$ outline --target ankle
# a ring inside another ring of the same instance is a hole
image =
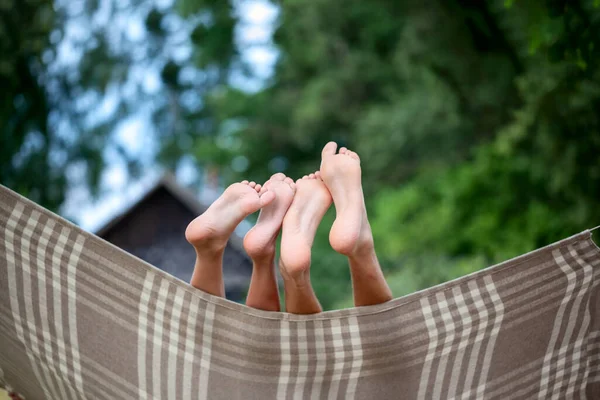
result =
[[[211,240],[198,244],[192,244],[195,250],[196,254],[198,258],[203,258],[220,257],[224,252],[228,241],[221,241]]]
[[[222,233],[218,233],[210,229],[198,229],[193,227],[194,221],[187,226],[185,233],[185,238],[196,250],[209,249],[217,250],[224,249],[227,244],[229,236],[228,232]]]
[[[286,266],[280,260],[279,266],[281,275],[285,283],[293,287],[301,289],[310,286],[310,276],[309,271],[310,267],[310,263],[305,264],[301,264],[290,266]]]
[[[273,242],[259,248],[255,248],[251,246],[244,246],[246,252],[251,258],[255,265],[261,265],[266,263],[271,264],[274,262],[276,247],[275,239]]]
[[[366,238],[364,239],[360,239],[358,240],[354,249],[348,257],[359,260],[376,258],[374,243],[372,238]]]
[[[370,257],[375,256],[375,251],[374,240],[370,224],[365,213],[365,215],[363,218],[360,232],[351,256],[358,257]]]

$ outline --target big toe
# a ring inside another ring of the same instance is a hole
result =
[[[326,144],[322,151],[322,158],[325,158],[332,155],[335,155],[337,148],[337,143],[332,141]]]
[[[276,194],[272,191],[268,190],[261,195],[260,196],[260,202],[261,208],[269,204],[275,200],[276,196]]]
[[[271,176],[270,180],[279,181],[283,181],[286,177],[286,175],[280,172],[278,172]]]

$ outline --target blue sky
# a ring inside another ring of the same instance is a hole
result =
[[[101,196],[93,201],[86,189],[81,185],[77,185],[70,190],[62,210],[62,214],[75,219],[82,228],[93,232],[137,200],[152,186],[163,172],[149,161],[156,147],[152,135],[148,133],[153,131],[150,120],[150,110],[142,108],[136,114],[120,123],[115,132],[115,140],[119,143],[132,155],[147,162],[147,168],[141,179],[132,182],[129,178],[122,159],[108,151],[107,155],[110,165],[103,174],[101,182]],[[278,9],[267,1],[257,0],[238,0],[236,4],[236,11],[241,19],[236,34],[236,42],[245,61],[252,66],[255,78],[249,79],[234,75],[231,80],[231,84],[248,91],[260,90],[262,84],[272,73],[277,57],[277,53],[271,42],[274,24],[278,14]],[[128,36],[133,39],[140,37],[143,33],[144,27],[142,18],[134,19],[129,16],[113,22],[118,25],[122,24]],[[178,180],[184,184],[192,181],[197,173],[192,163],[184,161],[176,172]],[[146,69],[140,71],[145,89],[151,91],[159,89],[158,71]],[[69,41],[64,39],[58,62],[73,62],[77,57],[77,52],[69,48]],[[97,116],[110,115],[117,104],[115,100],[108,94],[97,111]],[[85,28],[76,23],[67,23],[65,38],[85,34]],[[216,194],[206,191],[198,195],[205,201],[211,201]],[[164,8],[170,6],[171,0],[156,0],[154,4]],[[75,169],[66,173],[73,175],[72,180],[77,182],[79,170]],[[241,233],[249,227],[243,224],[240,228]]]

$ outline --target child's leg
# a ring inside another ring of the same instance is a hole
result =
[[[283,173],[274,174],[263,186],[263,191],[267,189],[275,194],[276,198],[273,202],[261,210],[257,223],[248,233],[244,239],[244,248],[253,261],[253,270],[246,305],[255,308],[270,311],[280,311],[280,303],[274,264],[276,240],[281,228],[284,217],[293,200],[295,191],[295,184],[291,178],[287,178]]]
[[[223,254],[229,238],[235,228],[244,218],[270,203],[275,199],[275,194],[267,190],[261,192],[261,186],[251,182],[246,181],[229,186],[222,195],[209,207],[207,211],[192,221],[188,226],[185,233],[186,238],[195,248],[197,257],[193,274],[190,282],[192,286],[211,294],[223,297],[225,296],[222,269]]]
[[[336,208],[336,219],[330,232],[330,243],[335,250],[349,257],[355,305],[362,306],[382,303],[392,299],[392,294],[382,272],[375,253],[372,232],[369,224],[362,190],[360,160],[357,154],[342,147],[336,155],[337,144],[330,142],[323,148],[321,170],[317,175],[322,178],[330,192]]]
[[[317,228],[325,213],[331,204],[331,197],[323,182],[313,174],[296,181],[296,194],[283,222],[281,248],[280,268],[284,281],[286,312],[298,314],[308,314],[321,312],[322,309],[316,297],[311,284],[309,270],[311,262],[311,249]]]

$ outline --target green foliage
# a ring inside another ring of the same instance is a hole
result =
[[[50,105],[44,88],[39,85],[39,72],[44,66],[43,53],[49,43],[49,37],[55,23],[55,16],[51,1],[40,0],[24,2],[4,1],[0,9],[0,81],[4,94],[0,103],[0,127],[1,131],[0,158],[0,182],[10,185],[34,199],[55,207],[62,201],[61,183],[65,178],[55,169],[48,169],[48,151],[54,144],[48,130],[46,118],[50,110]],[[58,186],[46,191],[42,189],[48,180],[58,181]],[[7,165],[9,160],[13,160],[12,165]]]
[[[277,3],[280,13],[273,41],[279,53],[274,74],[263,89],[251,94],[228,85],[232,71],[247,73],[234,42],[239,21],[233,1],[178,0],[172,8],[155,9],[138,0],[120,8],[143,14],[148,35],[143,42],[122,40],[117,47],[105,27],[90,27],[90,38],[81,44],[83,58],[71,66],[56,70],[49,67],[64,33],[65,12],[48,0],[0,2],[0,78],[6,93],[0,105],[2,144],[0,148],[0,180],[52,209],[61,204],[68,183],[63,170],[80,162],[93,189],[106,163],[103,151],[113,143],[112,128],[145,104],[151,104],[159,145],[158,160],[174,168],[182,155],[195,155],[198,165],[217,166],[226,182],[247,178],[262,182],[279,169],[295,178],[318,169],[321,146],[331,139],[356,150],[361,156],[366,200],[377,249],[395,295],[403,295],[523,253],[599,223],[600,165],[597,160],[600,149],[600,8],[596,0],[522,2],[502,0],[472,1],[359,1],[291,0]],[[349,272],[346,260],[330,248],[327,235],[335,214],[333,209],[325,218],[315,240],[311,277],[324,308],[351,305]],[[150,94],[134,84],[133,95],[124,95],[140,61],[160,70],[160,89]],[[93,124],[85,123],[90,112],[110,89],[121,93],[114,115]],[[192,50],[190,57],[175,57],[172,51],[185,42]],[[93,15],[99,2],[86,1],[83,15]],[[81,109],[74,100],[93,98],[91,107]],[[178,19],[185,37],[174,31],[169,21]],[[64,135],[59,128],[66,122],[75,135]],[[196,79],[182,79],[194,71]]]
[[[0,80],[4,93],[0,106],[0,182],[52,210],[57,210],[64,201],[67,189],[81,183],[87,184],[93,195],[98,193],[101,175],[106,167],[109,150],[119,155],[134,176],[141,170],[140,160],[132,157],[116,141],[114,135],[117,125],[140,111],[153,113],[158,141],[158,160],[169,166],[175,166],[182,155],[188,153],[190,136],[211,134],[214,129],[210,109],[191,106],[183,100],[194,96],[192,104],[202,103],[203,97],[224,83],[237,59],[234,49],[233,30],[237,19],[229,2],[204,1],[187,10],[186,19],[181,19],[176,9],[159,9],[142,0],[124,2],[113,0],[106,1],[102,11],[97,0],[78,2],[54,2],[50,0],[0,1]],[[129,17],[139,19],[146,25],[142,40],[128,37],[122,26],[113,21]],[[155,92],[146,90],[140,71],[160,70],[159,90]],[[183,66],[206,78],[192,82],[182,80],[181,73]],[[185,45],[193,46],[197,55],[194,61],[175,55]],[[108,97],[114,110],[107,115],[99,111]],[[75,175],[84,176],[84,182],[70,182],[69,177]],[[185,31],[202,33],[201,37],[185,38]],[[66,52],[69,62],[57,59]]]
[[[398,296],[523,253],[594,225],[600,220],[597,202],[600,185],[597,155],[600,151],[599,88],[600,13],[591,1],[504,2],[438,1],[431,2],[347,1],[342,8],[335,2],[296,0],[280,3],[281,16],[274,40],[281,54],[271,84],[260,93],[244,96],[233,95],[231,113],[219,112],[224,120],[236,119],[236,129],[216,134],[235,138],[235,146],[220,149],[211,160],[236,179],[248,175],[258,179],[267,177],[274,160],[286,160],[287,173],[297,177],[319,167],[319,148],[329,139],[354,148],[361,156],[366,197],[378,251]],[[348,280],[346,263],[328,263],[332,249],[319,245],[314,250],[313,280],[326,308],[350,304],[331,300],[350,298],[339,280]],[[248,169],[238,172],[229,167],[236,157],[246,157]]]

